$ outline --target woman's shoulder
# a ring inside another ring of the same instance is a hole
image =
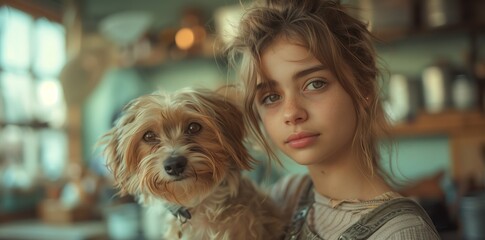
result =
[[[392,200],[393,204],[387,204],[389,209],[383,211],[388,213],[392,212],[397,214],[385,214],[388,215],[394,215],[389,220],[372,235],[371,239],[440,239],[432,221],[424,210],[419,204],[408,198],[399,198]],[[385,218],[378,214],[379,217]]]
[[[425,239],[427,240],[440,239],[440,238],[434,227],[429,224],[422,216],[411,213],[407,213],[405,214],[399,215],[390,220],[380,228],[372,235],[370,239],[387,239],[391,240],[406,239]]]

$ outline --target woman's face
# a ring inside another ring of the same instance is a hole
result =
[[[304,47],[291,43],[283,38],[277,38],[262,54],[262,60],[261,65],[263,73],[262,80],[258,80],[255,103],[265,129],[273,142],[288,156],[298,163],[304,165],[327,164],[350,157],[352,142],[356,128],[356,116],[354,106],[351,97],[343,88],[333,73],[319,61]]]

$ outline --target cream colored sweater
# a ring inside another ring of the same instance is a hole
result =
[[[326,240],[335,240],[348,228],[357,221],[365,214],[386,201],[396,198],[401,197],[398,193],[393,192],[389,192],[379,196],[372,200],[366,201],[333,201],[315,192],[315,203],[306,220],[313,232],[318,234],[322,238]],[[433,230],[434,226],[430,226],[419,216],[411,214],[405,214],[396,217],[390,220],[373,234],[369,239],[381,240],[386,239],[392,240],[425,239],[427,240],[440,239]],[[271,190],[271,196],[284,210],[287,219],[290,221],[292,214],[296,210],[301,194],[305,191],[307,184],[310,179],[307,175],[291,175],[282,179],[273,186]]]

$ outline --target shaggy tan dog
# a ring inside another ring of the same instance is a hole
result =
[[[225,239],[230,240],[245,239],[279,239],[283,231],[283,222],[280,211],[273,205],[272,201],[249,180],[242,175],[240,171],[251,169],[254,162],[244,145],[245,131],[242,112],[224,97],[212,91],[199,89],[193,90],[185,90],[174,93],[157,93],[140,97],[134,100],[126,106],[121,117],[113,128],[103,137],[102,142],[106,147],[104,152],[120,193],[137,196],[143,205],[155,209],[164,207],[167,221],[161,228],[165,227],[164,239]]]

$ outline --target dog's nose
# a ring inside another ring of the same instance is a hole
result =
[[[172,156],[170,157],[164,161],[164,168],[167,174],[171,175],[172,176],[177,176],[183,173],[186,167],[187,163],[187,158],[183,156]]]

